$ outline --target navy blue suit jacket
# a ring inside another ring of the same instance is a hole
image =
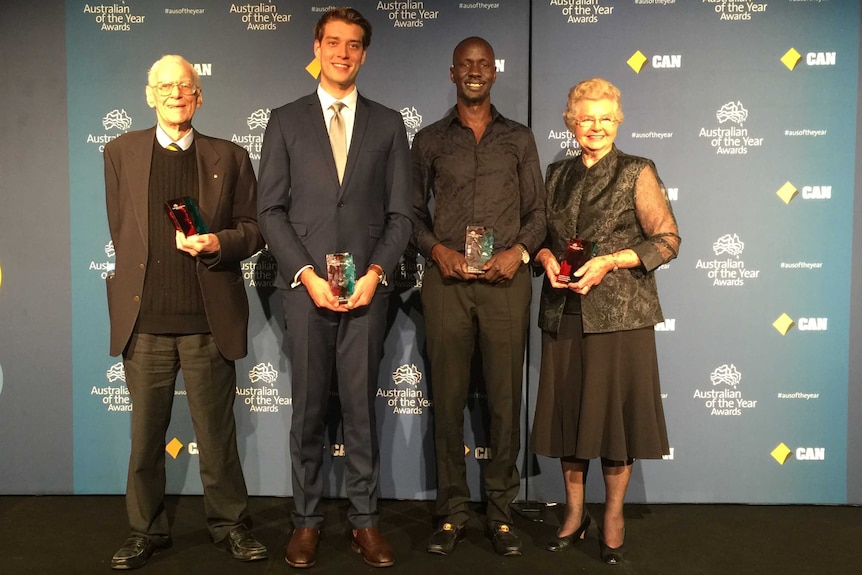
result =
[[[369,264],[378,264],[391,276],[411,235],[410,159],[404,124],[399,113],[360,96],[357,102],[353,131],[343,181],[339,184],[323,113],[317,93],[313,93],[272,111],[266,131],[261,156],[258,195],[259,224],[264,237],[279,266],[277,286],[289,288],[296,272],[310,264],[321,277],[326,278],[325,256],[329,253],[348,252],[353,254],[357,277],[363,276]]]

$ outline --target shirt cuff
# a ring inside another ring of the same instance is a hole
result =
[[[304,266],[300,268],[294,276],[293,281],[290,285],[291,288],[295,288],[302,284],[299,278],[303,272],[307,269],[313,269],[313,266],[309,264]]]

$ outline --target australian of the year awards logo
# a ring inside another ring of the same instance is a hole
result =
[[[249,132],[244,134],[238,134],[234,133],[231,138],[232,142],[244,148],[248,153],[251,160],[259,160],[263,141],[263,136],[269,120],[271,111],[267,108],[259,108],[253,112],[246,118],[246,122]]]
[[[132,119],[124,109],[115,109],[108,112],[102,117],[101,122],[104,132],[95,134],[89,133],[86,139],[86,143],[98,146],[98,152],[103,152],[106,144],[132,128]]]
[[[109,367],[106,372],[106,385],[102,386],[93,385],[90,391],[90,396],[98,399],[99,403],[104,406],[107,412],[128,412],[132,411],[132,403],[130,394],[125,382],[125,374],[124,367],[122,362],[117,362]]]
[[[550,129],[547,138],[548,141],[556,144],[564,153],[565,157],[578,157],[581,153],[581,149],[573,134],[567,129],[562,129],[558,130]]]
[[[394,28],[417,28],[424,27],[426,21],[432,21],[438,19],[440,15],[440,11],[427,8],[424,1],[415,1],[405,0],[393,1],[379,0],[376,4],[376,11],[385,13],[388,20]]]
[[[130,5],[123,1],[122,3],[100,4],[94,4],[86,3],[83,8],[83,13],[92,16],[94,22],[99,25],[102,31],[111,32],[128,32],[132,30],[134,26],[140,25],[145,23],[146,16],[141,14],[136,14]]]
[[[270,288],[274,286],[277,275],[278,267],[275,258],[267,248],[264,248],[241,263],[241,269],[244,279],[248,287],[265,288]]]
[[[702,5],[707,7],[714,13],[718,15],[721,21],[747,21],[752,20],[753,15],[764,14],[767,12],[768,2],[758,2],[751,0],[702,0]]]
[[[92,260],[89,264],[88,269],[99,274],[102,279],[107,279],[115,269],[115,263],[113,259],[115,256],[113,241],[109,241],[104,247],[104,251],[105,255],[108,259],[104,261],[100,261]]]
[[[550,7],[556,7],[560,9],[561,15],[565,18],[567,23],[574,24],[593,24],[598,23],[601,17],[607,17],[613,15],[615,7],[610,4],[609,0],[548,0]]]
[[[400,110],[403,122],[407,131],[408,142],[411,147],[415,136],[422,124],[422,116],[414,106],[410,107],[405,107]]]
[[[292,14],[280,11],[278,5],[272,0],[266,2],[246,3],[231,3],[229,9],[229,13],[237,16],[241,23],[246,25],[246,30],[264,32],[278,30],[280,25],[288,25],[292,20]]]
[[[248,386],[236,389],[236,394],[242,398],[243,403],[248,409],[250,413],[278,413],[281,406],[288,406],[292,404],[292,398],[281,396],[276,384],[279,374],[270,362],[261,362],[256,365],[248,372],[249,382]]]
[[[414,415],[422,415],[424,411],[432,406],[432,402],[426,397],[423,391],[419,389],[419,385],[423,378],[423,374],[415,364],[402,364],[392,374],[393,388],[387,389],[378,388],[376,396],[386,400],[387,407],[391,408],[393,414]]]
[[[726,103],[716,111],[715,116],[720,126],[711,128],[701,127],[698,136],[708,141],[710,146],[714,149],[717,155],[744,155],[749,153],[750,148],[757,148],[763,146],[765,138],[752,136],[744,125],[748,118],[749,112],[740,101]]]
[[[696,269],[704,271],[714,287],[737,287],[744,286],[746,281],[759,278],[760,270],[746,268],[745,263],[741,258],[745,245],[736,233],[723,235],[714,242],[712,247],[715,258],[706,260],[698,259],[695,265]]]
[[[394,275],[394,287],[399,290],[420,289],[422,286],[425,270],[424,260],[420,261],[418,249],[408,246],[404,251],[400,259]]]
[[[693,399],[703,401],[703,407],[709,411],[710,415],[719,416],[741,416],[744,410],[756,408],[757,400],[745,399],[739,387],[743,376],[733,363],[722,365],[713,370],[709,377],[712,387],[705,389],[695,389]]]

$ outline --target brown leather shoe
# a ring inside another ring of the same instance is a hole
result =
[[[365,562],[372,567],[388,567],[394,565],[394,554],[392,548],[385,540],[377,527],[368,527],[370,528],[352,529],[352,548],[357,553],[361,553]]]
[[[288,565],[295,568],[311,568],[316,562],[320,531],[316,528],[310,528],[302,527],[300,528],[295,528],[285,551],[285,559]]]

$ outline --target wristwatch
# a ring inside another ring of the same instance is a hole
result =
[[[515,245],[521,251],[521,260],[523,264],[528,264],[530,261],[530,255],[526,248],[523,244],[519,243]]]
[[[386,285],[385,272],[381,266],[377,264],[371,264],[368,266],[368,270],[372,271],[378,275],[378,284],[382,284]]]

